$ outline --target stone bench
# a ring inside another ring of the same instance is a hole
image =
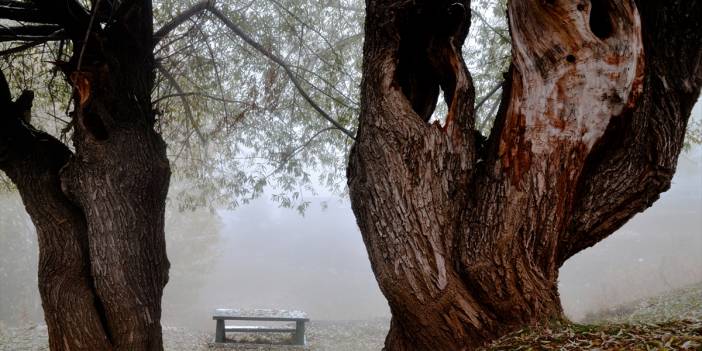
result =
[[[230,332],[259,333],[292,333],[294,336],[294,345],[306,345],[305,330],[305,323],[309,321],[306,313],[301,311],[278,310],[264,309],[247,310],[241,309],[216,309],[213,314],[213,318],[216,322],[215,343],[225,343],[225,333]],[[224,322],[228,320],[241,321],[289,322],[295,322],[295,328],[289,327],[244,326],[226,326]]]

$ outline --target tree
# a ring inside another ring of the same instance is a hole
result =
[[[393,316],[385,347],[389,350],[463,350],[473,348],[522,326],[563,318],[557,288],[558,268],[571,256],[607,237],[637,213],[649,207],[670,184],[683,143],[687,122],[702,85],[702,1],[510,0],[508,7],[513,62],[503,87],[502,103],[486,142],[475,132],[474,87],[460,51],[470,26],[470,1],[389,1],[367,0],[360,124],[347,172],[352,204],[379,286],[389,302]],[[445,125],[427,123],[442,89],[448,109]]]
[[[37,1],[30,3],[13,3],[24,15],[31,13],[31,20],[47,24],[18,28],[29,35],[44,35],[57,32],[71,40],[73,47],[71,59],[58,65],[73,88],[73,151],[54,137],[33,128],[26,117],[31,111],[33,93],[26,91],[14,102],[4,75],[0,81],[0,110],[3,111],[0,166],[15,184],[36,227],[40,245],[39,286],[52,350],[105,349],[157,350],[162,348],[160,319],[162,291],[168,279],[168,269],[163,228],[165,203],[170,174],[165,144],[154,128],[155,114],[151,104],[154,76],[153,37],[151,4],[147,1],[105,2],[101,5],[97,1],[91,14],[78,2]]]
[[[159,21],[165,25],[182,19],[182,24],[160,41],[156,53],[158,61],[175,79],[185,94],[185,102],[159,68],[162,82],[153,96],[162,115],[164,137],[172,147],[169,153],[175,175],[191,185],[171,193],[171,198],[188,208],[212,205],[238,206],[261,194],[263,189],[275,193],[273,200],[282,205],[303,209],[307,202],[297,194],[313,192],[318,183],[339,192],[345,189],[346,155],[353,139],[322,117],[316,107],[342,124],[347,131],[353,131],[357,114],[363,10],[341,8],[340,1],[288,0],[245,1],[241,0],[218,1],[216,5],[219,15],[207,10],[185,17],[192,5],[182,1],[163,0],[158,2]],[[195,134],[184,107],[188,105],[204,139]],[[222,15],[238,28],[236,32],[221,19]],[[314,106],[304,98],[303,93],[315,101]]]
[[[153,51],[163,49],[166,55],[177,55],[160,42],[184,23],[207,11],[231,33],[264,56],[287,75],[300,95],[331,127],[315,133],[310,140],[285,152],[278,168],[282,167],[324,131],[337,130],[352,138],[346,126],[331,117],[305,90],[299,76],[278,54],[252,38],[210,1],[201,1],[186,9],[155,32],[153,27],[154,13],[151,1],[90,1],[90,11],[79,1],[0,1],[0,18],[17,24],[0,28],[0,41],[24,41],[2,51],[2,56],[21,53],[50,41],[59,41],[55,64],[65,77],[73,109],[63,133],[72,138],[72,148],[55,137],[34,127],[32,122],[33,92],[25,89],[15,100],[5,75],[0,73],[0,167],[16,187],[37,230],[39,249],[39,288],[52,350],[162,350],[161,320],[161,297],[168,278],[169,263],[165,251],[164,215],[171,170],[164,141],[158,130],[162,125],[152,99],[155,90],[164,87],[156,84],[156,69],[176,92],[172,97],[187,97],[176,77],[163,67],[164,58],[156,60]],[[189,132],[199,134],[205,154],[208,150],[208,140],[193,117],[189,101],[182,99]],[[32,76],[34,63],[16,66],[9,72],[28,70]],[[270,85],[277,83],[273,71]]]

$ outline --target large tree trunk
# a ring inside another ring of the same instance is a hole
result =
[[[39,288],[49,333],[50,349],[55,350],[81,349],[107,350],[109,345],[97,306],[90,271],[86,222],[81,210],[69,201],[62,191],[59,176],[60,169],[68,162],[71,153],[65,145],[49,135],[35,130],[23,122],[23,114],[29,113],[27,105],[20,103],[22,99],[12,103],[4,75],[0,72],[1,83],[0,109],[2,116],[0,120],[0,167],[11,179],[18,188],[28,212],[37,230],[39,249]]]
[[[63,2],[38,1],[39,6],[63,25],[73,40],[74,54],[69,62],[59,64],[74,89],[73,136],[74,154],[57,140],[34,129],[22,119],[29,107],[22,98],[12,103],[3,77],[4,88],[0,166],[16,184],[39,235],[40,263],[39,284],[52,350],[162,350],[161,324],[161,296],[168,277],[169,264],[166,255],[164,228],[165,203],[170,175],[165,144],[154,129],[155,115],[151,105],[151,93],[154,82],[152,11],[150,1],[128,1],[110,15],[112,19],[104,29],[79,7],[72,8]]]
[[[514,63],[504,87],[503,103],[486,146],[478,145],[474,125],[472,81],[460,53],[470,24],[469,1],[367,1],[360,127],[348,169],[351,200],[377,279],[394,315],[385,348],[389,350],[467,350],[522,326],[563,318],[557,287],[558,269],[567,258],[610,235],[634,215],[650,206],[660,193],[669,188],[683,140],[686,124],[702,83],[702,2],[698,1],[558,0],[513,0],[508,3]],[[428,124],[441,87],[449,107],[446,125]]]

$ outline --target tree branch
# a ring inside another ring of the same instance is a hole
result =
[[[513,60],[503,91],[503,99],[487,145],[484,169],[477,184],[490,190],[474,201],[495,201],[488,196],[499,193],[505,198],[489,217],[500,217],[499,223],[520,213],[518,233],[499,230],[487,235],[492,243],[507,240],[523,240],[529,251],[530,260],[544,272],[555,272],[557,252],[561,237],[571,218],[572,209],[579,204],[572,199],[586,160],[593,151],[597,141],[603,138],[610,123],[617,120],[635,104],[635,97],[641,92],[644,64],[642,30],[636,6],[631,2],[609,2],[607,18],[617,18],[606,40],[592,41],[588,23],[581,15],[570,11],[571,2],[556,2],[546,7],[532,6],[530,0],[511,0],[509,4]],[[461,255],[466,269],[470,269],[470,250]],[[601,198],[609,198],[608,191],[597,194]],[[465,244],[473,239],[466,235]],[[602,96],[616,96],[606,100]]]
[[[479,12],[471,8],[471,13],[476,15],[485,25],[497,35],[499,36],[508,43],[512,41],[508,38],[496,28],[491,25]]]
[[[302,86],[300,81],[287,63],[282,59],[264,47],[259,43],[250,37],[219,10],[213,7],[209,7],[206,9],[219,19],[233,32],[239,37],[269,59],[280,66],[286,73],[298,91],[302,96],[312,107],[321,116],[332,124],[333,126],[341,131],[350,138],[355,140],[355,135],[332,117],[317,104],[305,90]]]
[[[0,170],[4,171],[16,186],[27,210],[37,230],[39,246],[39,288],[44,308],[49,311],[63,311],[59,313],[46,313],[47,324],[51,326],[49,330],[50,349],[84,349],[103,350],[112,349],[107,337],[95,302],[97,298],[93,292],[88,250],[87,226],[83,212],[71,202],[63,192],[61,185],[61,171],[72,155],[68,147],[52,136],[29,125],[27,116],[31,111],[31,93],[25,91],[14,103],[11,99],[8,85],[4,75],[0,72],[0,149]]]
[[[280,10],[284,12],[297,21],[303,26],[308,28],[318,35],[325,43],[332,52],[332,54],[336,57],[338,61],[343,61],[333,45],[329,41],[326,36],[325,36],[314,26],[301,19],[300,17],[291,11],[277,0],[268,0],[275,4]]]
[[[197,22],[198,23],[193,23],[194,25],[203,37],[204,42],[208,50],[208,52],[212,61],[212,64],[220,93],[221,96],[225,96],[224,86],[221,75],[215,55],[214,50],[210,44],[209,37],[202,28],[201,23]],[[225,101],[223,104],[225,115],[225,120],[229,120],[230,115],[228,105]]]
[[[312,108],[323,118],[350,138],[355,140],[355,135],[332,117],[316,103],[303,87],[297,76],[286,62],[256,41],[243,31],[240,27],[235,24],[223,13],[214,6],[213,1],[204,0],[191,7],[175,17],[154,33],[154,43],[158,43],[162,39],[181,24],[185,22],[193,16],[198,14],[205,10],[211,13],[236,35],[259,52],[282,68],[297,90]]]
[[[83,59],[90,35],[92,31],[94,24],[95,18],[100,6],[100,0],[93,1],[93,7],[89,22],[81,45],[80,53],[79,53],[76,71],[80,71],[81,69]]]
[[[154,45],[156,45],[172,31],[180,25],[184,23],[194,16],[201,13],[206,10],[213,7],[213,1],[209,0],[203,0],[194,5],[183,12],[179,14],[164,25],[154,33]]]
[[[196,133],[196,134],[204,147],[207,143],[207,139],[204,135],[200,129],[198,124],[195,119],[190,105],[187,99],[187,95],[182,88],[173,75],[160,63],[158,63],[157,66],[159,70],[163,75],[168,80],[172,87],[176,90],[177,94],[182,103],[186,117]]]
[[[487,101],[503,86],[504,82],[500,82],[487,93],[487,95],[485,96],[476,104],[475,111],[478,111],[482,106]]]
[[[189,96],[199,96],[208,99],[216,101],[225,103],[240,104],[250,104],[249,102],[241,100],[237,100],[229,99],[200,92],[185,92],[181,93],[167,94],[159,97],[152,102],[155,104],[167,99],[176,97],[179,98],[184,96],[188,97]]]
[[[699,96],[702,85],[702,10],[702,1],[696,0],[683,3],[636,0],[643,24],[644,44],[646,63],[643,95],[639,99],[636,110],[618,118],[609,125],[606,133],[586,161],[574,200],[575,207],[567,231],[561,239],[558,261],[559,265],[578,252],[597,243],[622,226],[636,214],[651,206],[661,193],[669,188],[677,165],[677,159],[683,146],[685,130],[692,108]]]
[[[52,22],[61,25],[65,30],[69,37],[74,40],[81,40],[88,26],[90,19],[90,14],[82,4],[76,0],[34,0],[34,2],[42,12],[44,16],[48,16]]]
[[[13,41],[37,41],[60,40],[60,38],[54,34],[61,31],[61,27],[56,25],[21,25],[19,26],[0,27],[0,42]]]
[[[28,2],[24,2],[8,0],[0,1],[0,18],[10,20],[27,22],[38,23],[44,23],[51,24],[56,23],[54,18],[41,11],[41,9]]]
[[[0,57],[9,55],[24,51],[53,40],[61,40],[66,39],[65,34],[62,29],[58,31],[53,33],[47,37],[20,45],[1,51],[0,52]]]
[[[326,132],[334,130],[338,130],[338,128],[332,127],[328,127],[318,131],[314,134],[306,141],[289,152],[280,162],[278,167],[264,177],[266,179],[280,171],[295,155],[306,148],[319,136]]]

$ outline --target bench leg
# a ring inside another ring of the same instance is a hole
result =
[[[303,321],[296,321],[296,328],[294,344],[297,345],[303,345],[303,347],[306,343],[305,336],[305,322]]]
[[[216,327],[215,342],[220,343],[226,342],[225,341],[225,324],[224,320],[218,320],[220,319],[216,320]]]

